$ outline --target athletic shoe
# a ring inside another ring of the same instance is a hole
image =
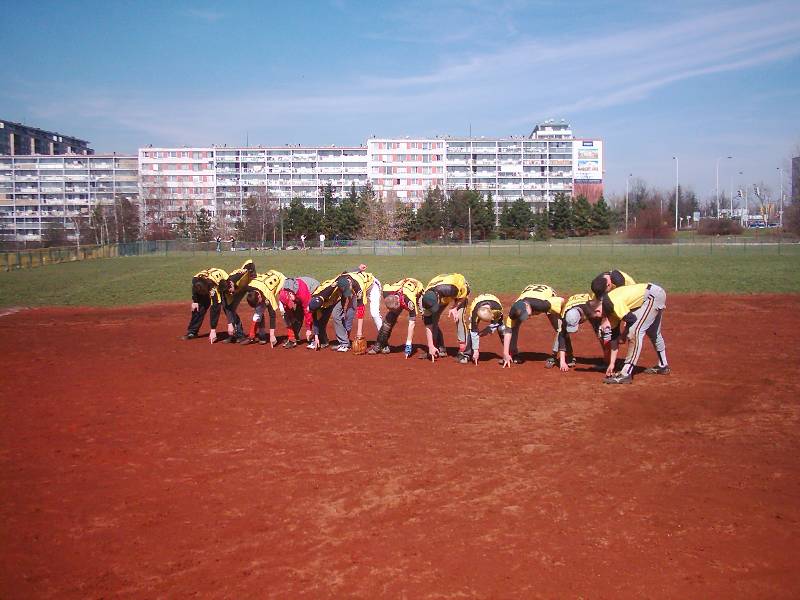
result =
[[[382,353],[383,351],[382,347],[377,344],[374,344],[367,352],[367,354],[371,355],[375,355],[379,353]]]
[[[189,340],[194,339],[198,336],[197,335],[196,333],[187,333],[186,335],[182,336],[181,340]]]
[[[621,373],[616,373],[604,379],[602,383],[609,384],[632,384],[632,376],[628,375],[625,375]]]
[[[239,338],[238,344],[241,345],[248,345],[254,343],[255,343],[255,339],[253,339],[248,337],[244,337],[240,339]]]
[[[447,348],[443,346],[438,348],[439,353],[439,357],[443,358],[447,357]]]
[[[294,340],[288,340],[288,339],[283,343],[282,347],[285,349],[289,349],[294,348],[297,346],[297,342]]]
[[[222,343],[233,344],[233,343],[237,343],[238,339],[236,336],[229,336],[222,340]]]
[[[389,346],[388,345],[382,347],[380,352],[382,353],[380,354],[390,354],[391,350]]]
[[[312,340],[311,343],[310,341],[306,347],[306,348],[310,350],[316,350],[316,342]]]
[[[558,360],[554,357],[550,357],[545,360],[544,366],[546,369],[550,369],[554,367],[558,364]]]
[[[258,340],[258,344],[261,345],[266,345],[268,342],[269,341],[265,338],[261,338]]]
[[[576,360],[573,356],[573,358],[568,358],[567,361],[567,366],[571,368],[574,368],[577,364]]]
[[[340,344],[339,346],[334,349],[334,351],[339,352],[348,352],[350,349],[350,345]]]
[[[468,364],[470,361],[470,357],[467,355],[463,353],[459,353],[456,358],[457,358],[457,361],[461,364]]]
[[[649,374],[668,375],[671,371],[670,367],[667,365],[665,366],[657,366],[648,368],[644,370],[644,374]]]

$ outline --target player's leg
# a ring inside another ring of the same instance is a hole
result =
[[[393,311],[388,311],[379,329],[377,337],[376,343],[368,352],[368,354],[389,353],[389,347],[388,342],[393,328],[396,323],[400,309]]]
[[[192,312],[187,329],[187,333],[184,339],[191,339],[197,337],[198,334],[204,320],[205,315],[210,305],[210,297],[202,298],[198,303],[198,309]]]
[[[233,334],[224,340],[226,341],[235,342],[244,336],[243,328],[240,317],[238,316],[237,309],[243,295],[235,295],[232,299],[230,303],[225,303],[223,309],[229,324],[233,326]]]
[[[666,345],[661,331],[663,315],[666,305],[666,292],[659,286],[651,283],[650,292],[654,299],[654,306],[657,310],[657,314],[647,331],[648,336],[651,340],[658,357],[658,366],[644,370],[647,374],[669,374],[671,370],[668,363],[666,353]]]
[[[336,302],[332,308],[331,319],[332,319],[338,344],[332,349],[337,350],[339,345],[349,346],[349,332],[345,325],[345,310],[341,302]]]
[[[382,288],[379,280],[376,279],[370,287],[368,293],[368,302],[370,313],[377,331],[380,331],[383,324],[383,320],[380,313],[380,307],[382,296]]]
[[[620,372],[623,377],[630,378],[641,354],[644,338],[648,329],[653,322],[658,311],[654,307],[654,298],[649,294],[640,308],[635,310],[634,315],[638,318],[629,331],[628,336],[629,347],[625,362]]]

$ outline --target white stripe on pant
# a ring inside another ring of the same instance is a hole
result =
[[[645,334],[649,337],[659,355],[665,357],[665,343],[661,331],[661,326],[663,311],[665,307],[666,295],[665,291],[659,286],[652,284],[643,304],[632,313],[638,318],[628,333],[630,347],[621,372],[624,376],[631,375],[641,355],[643,341]]]

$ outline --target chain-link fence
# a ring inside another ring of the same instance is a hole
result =
[[[148,241],[103,245],[90,245],[24,250],[0,253],[0,268],[6,271],[81,260],[130,256],[209,255],[217,253],[254,255],[287,252],[323,255],[428,256],[459,256],[479,258],[489,256],[573,256],[597,254],[625,257],[652,256],[705,256],[717,254],[760,254],[800,256],[800,245],[796,240],[766,237],[755,238],[731,236],[683,239],[679,238],[665,242],[661,240],[625,240],[605,237],[574,238],[563,240],[535,241],[509,241],[497,240],[471,243],[425,243],[384,240],[337,240],[318,246],[302,248],[290,246],[283,250],[255,243],[237,241],[233,247],[230,242],[195,242],[182,240]]]

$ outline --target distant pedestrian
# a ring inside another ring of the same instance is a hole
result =
[[[230,241],[230,243],[231,251],[235,251],[235,242],[236,240],[234,236],[232,234],[229,241]]]
[[[301,243],[301,247],[304,251],[306,248],[306,246],[305,242],[306,238],[305,234],[301,234],[300,239]]]
[[[325,234],[321,233],[319,236],[320,248],[322,250],[324,249],[324,245],[326,237]]]
[[[218,235],[216,238],[216,250],[217,252],[221,252],[222,248],[222,240],[221,236]]]

